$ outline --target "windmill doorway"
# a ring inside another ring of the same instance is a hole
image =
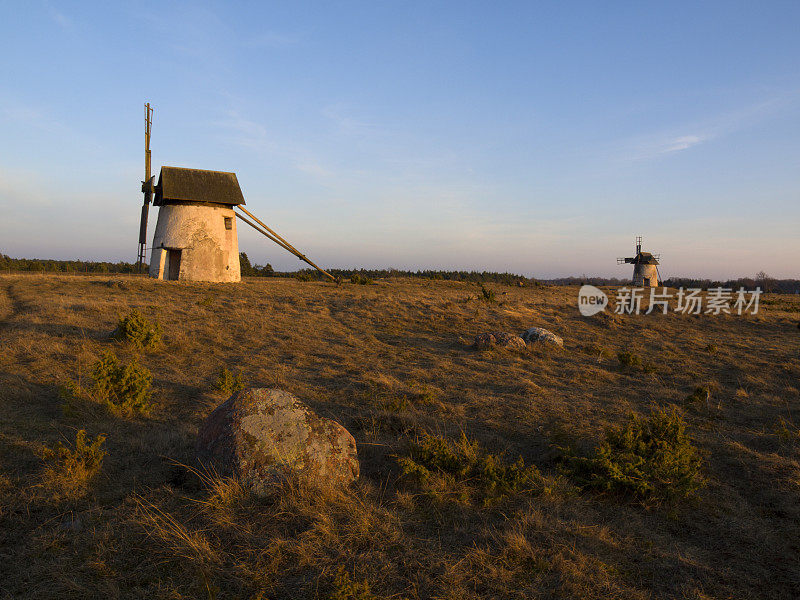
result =
[[[179,249],[169,249],[168,252],[167,263],[168,261],[167,278],[169,280],[178,280],[179,278],[181,258],[182,251]]]

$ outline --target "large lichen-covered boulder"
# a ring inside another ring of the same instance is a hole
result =
[[[343,426],[336,422],[318,415],[292,394],[281,389],[247,388],[237,393],[213,411],[201,425],[196,446],[197,459],[204,466],[211,467],[223,476],[236,476],[257,494],[265,494],[272,484],[287,477],[295,477],[303,484],[322,487],[347,485],[359,476],[359,465],[354,438]]]
[[[551,344],[563,348],[563,339],[545,328],[533,327],[527,330],[522,334],[521,339],[528,345],[541,343],[544,344]]]
[[[498,347],[513,351],[520,351],[526,348],[525,342],[517,335],[505,332],[495,332],[491,333],[483,333],[476,335],[473,346],[476,350],[487,350],[496,347]]]

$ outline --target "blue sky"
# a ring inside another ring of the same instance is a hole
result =
[[[662,253],[663,274],[726,277],[765,271],[780,277],[799,277],[800,248],[800,2],[571,2],[155,3],[0,1],[0,132],[0,251],[11,256],[135,260],[143,171],[143,102],[155,107],[152,144],[154,171],[165,165],[236,171],[249,209],[323,266],[507,270],[542,277],[566,275],[628,275],[614,259],[631,254],[635,234],[644,235],[647,250]],[[240,224],[240,247],[256,262],[284,269],[301,267],[298,260]]]

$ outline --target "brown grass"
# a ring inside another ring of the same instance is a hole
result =
[[[0,598],[327,598],[364,592],[379,598],[800,598],[800,334],[797,329],[800,297],[766,296],[761,314],[749,317],[664,315],[580,318],[576,309],[577,288],[492,288],[497,302],[482,302],[478,287],[453,282],[381,281],[369,286],[276,279],[249,280],[240,285],[176,284],[137,278],[10,275],[0,280]],[[285,481],[267,498],[254,498],[235,481],[189,470],[197,425],[226,397],[214,386],[222,367],[242,373],[251,386],[281,386],[351,430],[358,443],[363,477],[350,489],[339,492],[308,491]],[[558,472],[559,447],[567,443],[587,448],[598,444],[606,427],[671,403],[684,408],[690,434],[703,455],[706,484],[695,501],[672,511],[649,509],[620,498],[582,493]],[[535,494],[512,494],[492,503],[436,502],[403,482],[395,459],[425,433],[459,440],[462,432],[488,450],[536,466],[547,485]],[[100,410],[63,411],[58,387],[71,381],[87,384],[92,363],[109,348],[127,363],[139,352],[109,338],[119,316],[134,308],[163,327],[163,345],[138,359],[153,372],[152,413],[124,418]],[[41,484],[47,468],[41,449],[74,438],[79,429],[107,436],[104,464],[80,495],[64,496]],[[565,339],[564,352],[474,352],[468,349],[476,332],[522,330],[543,325]],[[619,352],[632,352],[652,369],[619,369]],[[709,400],[686,402],[699,386],[710,391]]]

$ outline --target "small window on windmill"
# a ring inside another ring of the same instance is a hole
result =
[[[232,217],[224,217],[224,225],[226,230],[231,230],[232,228]]]

